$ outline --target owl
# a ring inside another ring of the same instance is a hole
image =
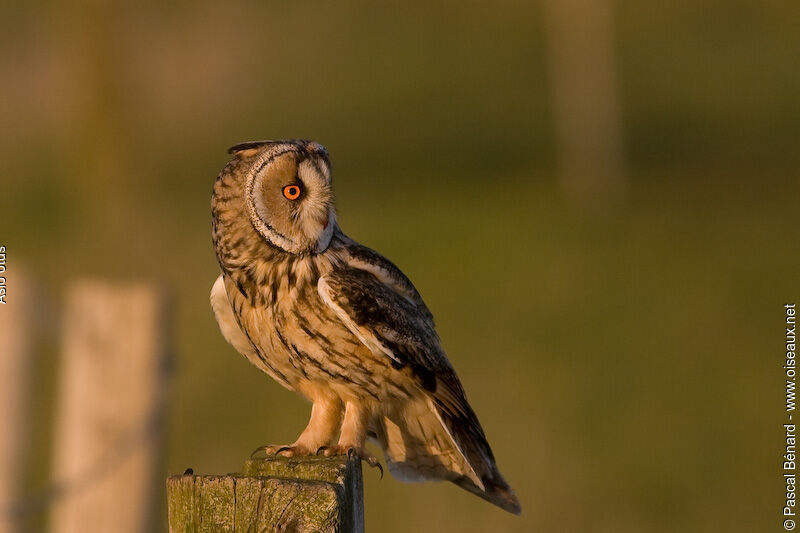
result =
[[[439,341],[432,314],[409,279],[388,259],[348,237],[337,223],[329,157],[323,145],[303,140],[245,142],[229,149],[232,158],[215,181],[212,198],[212,230],[214,246],[221,272],[211,291],[211,304],[223,337],[242,355],[284,387],[298,393],[312,403],[309,424],[293,444],[266,447],[267,452],[293,456],[321,453],[327,455],[353,454],[374,465],[377,459],[364,447],[367,439],[380,447],[391,475],[403,481],[447,480],[512,513],[520,514],[520,503],[498,469],[483,430]]]

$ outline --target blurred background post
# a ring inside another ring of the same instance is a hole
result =
[[[18,521],[13,512],[23,485],[24,466],[30,447],[30,413],[31,373],[34,350],[33,323],[37,315],[34,302],[34,290],[30,281],[16,264],[16,273],[12,276],[14,289],[13,298],[5,297],[6,303],[0,306],[0,533],[16,533],[20,530]],[[7,286],[6,262],[4,258],[0,272],[3,288]]]
[[[156,474],[162,459],[162,421],[164,408],[170,325],[166,296],[158,289],[140,284],[122,285],[83,281],[69,286],[63,318],[63,353],[58,391],[53,470],[59,489],[53,501],[50,532],[59,533],[109,532],[144,533],[160,527],[154,514]]]
[[[621,113],[618,98],[612,0],[544,0],[548,58],[548,74],[562,186],[567,194],[584,206],[601,207],[596,205],[616,202],[624,191],[624,161]]]

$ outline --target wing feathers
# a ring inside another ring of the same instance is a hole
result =
[[[390,358],[395,368],[409,367],[420,388],[429,398],[423,414],[418,413],[413,423],[407,414],[384,423],[378,438],[385,450],[391,471],[400,479],[447,479],[508,511],[519,514],[519,502],[497,469],[493,455],[475,413],[467,401],[462,385],[442,350],[430,312],[409,280],[392,264],[371,250],[367,253],[360,248],[357,253],[352,252],[349,267],[341,267],[323,276],[319,281],[318,290],[322,299],[363,344],[376,354],[383,354]],[[451,443],[443,450],[437,442],[442,440]],[[399,429],[402,440],[392,433]]]
[[[372,332],[356,323],[350,315],[342,307],[336,300],[326,277],[324,277],[319,280],[317,288],[320,296],[325,303],[332,308],[339,318],[357,337],[366,346],[374,353],[383,353],[398,362],[400,362],[391,351],[378,340]]]

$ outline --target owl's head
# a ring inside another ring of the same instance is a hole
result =
[[[250,220],[255,229],[274,246],[292,254],[319,253],[327,249],[332,238],[336,222],[329,158],[326,149],[317,142],[303,140],[245,142],[230,148],[229,153],[248,160],[244,180],[245,201]]]

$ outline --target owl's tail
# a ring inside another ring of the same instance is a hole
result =
[[[448,480],[511,513],[521,514],[521,507],[513,491],[498,470],[492,453],[475,416],[471,409],[454,417],[428,397],[419,397],[408,402],[400,409],[384,416],[375,429],[376,439],[384,451],[388,469],[396,479],[409,482]]]

